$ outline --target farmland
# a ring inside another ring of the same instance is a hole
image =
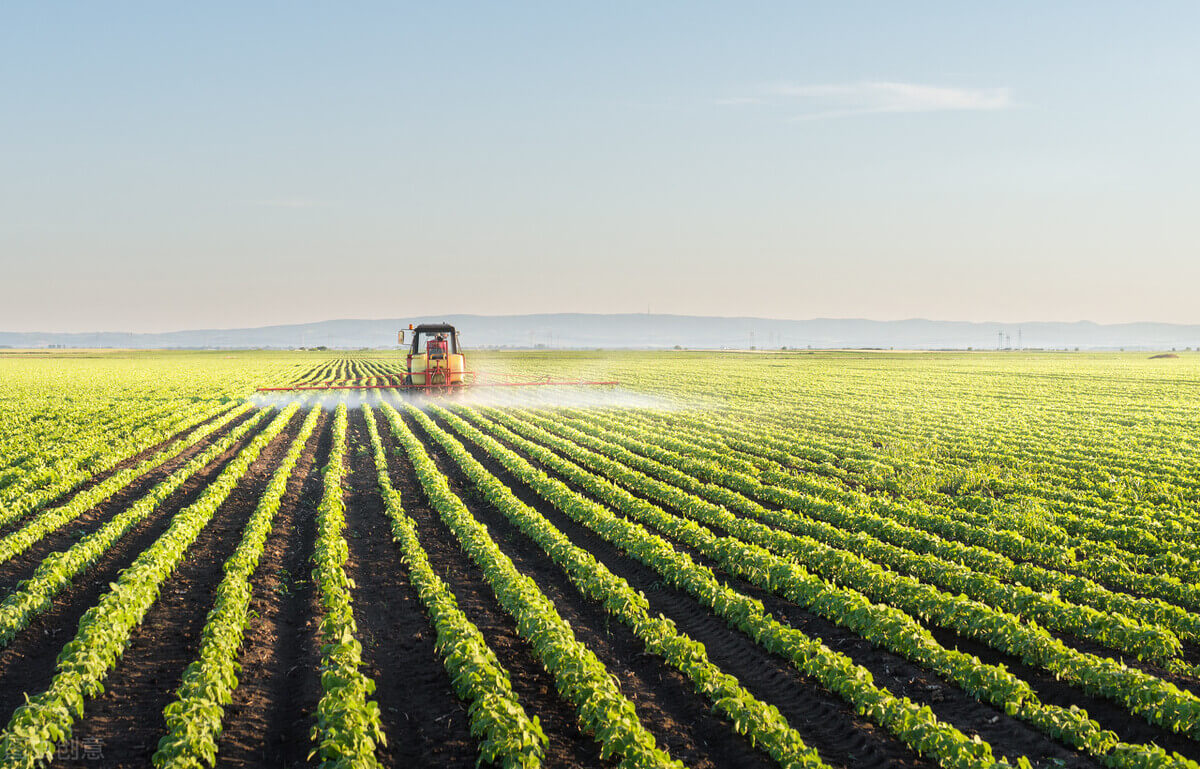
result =
[[[457,399],[407,400],[387,391],[255,395],[256,386],[348,380],[380,385],[397,373],[396,353],[0,352],[0,753],[6,766],[289,767],[293,766],[718,767],[1197,767],[1200,739],[1200,357],[1149,359],[1148,354],[952,353],[496,353],[472,355],[478,366],[530,377],[620,379],[619,389],[476,391]]]

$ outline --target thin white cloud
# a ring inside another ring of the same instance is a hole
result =
[[[254,207],[284,208],[291,209],[304,209],[325,207],[331,204],[323,201],[298,198],[283,198],[279,199],[262,199],[245,201],[245,204]]]
[[[867,81],[858,83],[804,85],[785,83],[774,84],[761,89],[762,96],[722,99],[717,103],[728,105],[751,104],[770,104],[798,110],[791,118],[798,121],[816,120],[873,114],[960,111],[997,111],[1015,107],[1010,88],[966,88],[886,81]]]
[[[742,96],[740,97],[735,97],[721,98],[714,100],[715,104],[722,106],[753,105],[765,103],[766,100],[760,97],[748,97]]]

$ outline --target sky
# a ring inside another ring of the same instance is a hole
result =
[[[1200,323],[1200,45],[1200,4],[1192,2],[494,3],[115,3],[8,2],[0,5],[0,331],[152,331],[456,313],[643,312],[762,317]]]

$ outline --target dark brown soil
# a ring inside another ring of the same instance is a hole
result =
[[[386,421],[381,416],[378,420],[389,456],[391,480],[401,495],[407,512],[417,524],[419,536],[435,570],[455,595],[460,608],[480,631],[502,665],[509,673],[514,691],[529,715],[537,717],[549,740],[545,762],[547,766],[568,767],[614,766],[615,761],[599,759],[599,745],[579,728],[574,707],[560,697],[555,688],[552,676],[545,670],[525,639],[517,634],[514,621],[500,606],[478,567],[460,550],[457,541],[430,506],[417,480],[411,463],[405,458]]]
[[[328,458],[331,440],[329,415],[322,415],[294,470],[252,582],[251,613],[240,659],[242,670],[230,705],[226,707],[224,730],[218,742],[217,767],[309,767],[307,756],[311,746],[309,731],[321,691],[318,674],[320,654],[316,635],[320,611],[310,574],[315,535],[315,512],[323,492],[320,469]]]
[[[232,406],[212,416],[192,424],[178,431],[166,439],[120,461],[109,469],[95,473],[85,481],[41,506],[39,510],[60,506],[68,502],[79,494],[97,485],[117,473],[141,462],[171,443],[182,438],[191,432],[227,414]],[[0,537],[20,527],[34,515],[36,511],[0,528]],[[230,427],[223,427],[220,432],[226,431]],[[240,416],[233,424],[244,418]]]
[[[857,715],[852,707],[814,680],[795,671],[789,663],[770,654],[740,632],[728,628],[723,621],[689,595],[665,586],[657,573],[633,559],[541,500],[534,492],[471,444],[463,443],[484,466],[528,504],[536,508],[575,543],[591,552],[598,560],[646,595],[653,609],[672,619],[680,629],[704,644],[711,660],[735,677],[755,696],[777,707],[808,744],[817,749],[823,759],[833,765],[851,767],[903,767],[932,766],[881,728]]]
[[[1154,743],[1170,751],[1176,751],[1193,760],[1200,760],[1200,744],[1185,737],[1167,731],[1131,714],[1121,705],[1109,700],[1087,695],[1077,688],[1057,679],[1042,668],[1026,665],[1017,658],[998,652],[990,647],[934,627],[928,627],[941,644],[978,656],[985,663],[1004,665],[1014,674],[1030,684],[1043,702],[1064,707],[1077,706],[1087,711],[1091,718],[1120,735],[1127,742]]]
[[[878,650],[866,641],[779,598],[730,575],[708,559],[668,538],[677,547],[684,550],[738,589],[759,599],[780,618],[812,635],[820,637],[835,649],[846,653],[872,671],[877,680],[896,694],[902,694],[931,707],[940,717],[953,723],[968,734],[977,733],[1004,755],[1028,755],[1031,759],[1040,756],[1086,766],[1096,765],[1092,760],[1050,740],[1038,731],[987,705],[976,703],[951,683],[897,656]],[[972,654],[989,664],[1002,664],[1033,687],[1044,703],[1068,707],[1075,703],[1103,726],[1114,730],[1126,741],[1155,743],[1193,758],[1200,754],[1198,746],[1186,738],[1168,732],[1132,715],[1115,703],[1088,696],[1043,670],[1026,665],[1016,658],[937,627],[927,626],[942,645]],[[881,662],[884,669],[903,670],[908,684],[880,674]],[[974,714],[962,712],[962,707],[977,710]]]
[[[416,427],[443,473],[477,519],[487,525],[495,541],[523,573],[533,578],[584,644],[593,651],[618,680],[623,693],[634,702],[642,722],[664,748],[691,768],[773,766],[772,760],[734,730],[731,723],[713,711],[713,703],[694,691],[689,680],[662,658],[647,651],[632,630],[607,613],[598,602],[585,598],[543,550],[477,494],[473,486],[439,445]],[[502,479],[512,488],[513,479]]]
[[[370,440],[362,410],[354,410],[349,416],[346,533],[350,554],[346,569],[353,583],[353,609],[363,649],[364,673],[374,681],[388,745],[379,751],[380,760],[388,766],[402,767],[423,765],[472,768],[478,757],[478,742],[470,735],[467,704],[456,696],[446,669],[434,649],[436,634],[421,604],[393,538],[378,484]]]
[[[388,744],[378,752],[385,766],[474,766],[479,744],[470,734],[466,703],[457,698],[434,646],[435,637],[394,543],[378,489],[364,416],[351,411],[346,476],[347,526],[355,613],[366,673],[375,681]],[[328,458],[331,419],[324,415],[291,478],[256,575],[239,685],[226,714],[217,763],[225,767],[310,767],[312,716],[320,696],[318,629],[320,607],[310,576],[316,508],[322,493],[320,467]],[[134,635],[123,659],[105,681],[106,692],[89,703],[65,752],[79,755],[58,765],[145,766],[164,729],[161,709],[174,698],[182,671],[194,658],[214,590],[268,479],[300,426],[301,413],[265,451],[206,527]],[[774,657],[685,593],[665,586],[660,576],[553,508],[473,445],[463,443],[486,468],[575,543],[647,596],[652,607],[705,647],[710,659],[762,700],[774,704],[810,745],[834,766],[915,768],[934,766],[783,659]],[[765,767],[772,762],[735,732],[683,676],[646,650],[630,630],[578,593],[563,571],[484,499],[423,429],[408,422],[465,503],[521,571],[534,579],[582,641],[606,664],[660,745],[692,767]],[[378,415],[392,477],[434,566],[510,673],[522,705],[540,720],[550,739],[546,766],[606,766],[593,739],[579,730],[576,717],[475,566],[429,504],[385,419]],[[714,568],[733,587],[760,601],[773,615],[869,669],[878,685],[930,707],[940,718],[991,743],[998,756],[1028,755],[1036,766],[1095,767],[1098,763],[979,701],[934,674],[776,596]],[[253,433],[193,477],[118,542],[0,654],[0,709],[7,713],[50,682],[58,652],[113,579],[165,530],[174,514],[197,497]],[[1118,704],[1090,696],[1021,661],[943,630],[930,628],[940,643],[1007,667],[1032,685],[1047,704],[1080,706],[1127,741],[1156,743],[1194,759],[1200,758],[1198,744],[1132,716]],[[31,574],[42,558],[94,530],[199,451],[197,444],[0,568],[0,589]],[[1109,654],[1087,642],[1063,636],[1075,648]],[[100,747],[102,760],[88,759],[80,746]],[[714,565],[686,546],[671,542],[705,566]],[[129,466],[156,449],[150,448],[113,469]]]
[[[989,664],[1002,664],[1034,687],[1043,702],[1064,707],[1076,705],[1088,711],[1089,715],[1103,726],[1114,730],[1126,740],[1133,742],[1152,742],[1194,759],[1200,757],[1200,747],[1186,738],[1169,732],[1129,713],[1123,706],[1101,698],[1087,696],[1077,688],[1058,680],[1045,670],[1024,664],[1018,659],[956,634],[925,623],[934,636],[947,648],[956,648],[979,657]],[[799,617],[815,618],[782,600],[722,572],[722,576],[739,585],[739,589],[754,595],[798,626],[810,621]],[[1127,659],[1126,664],[1162,678],[1194,693],[1200,693],[1200,682],[1172,674],[1150,663]],[[1093,642],[1062,633],[1054,633],[1055,637],[1077,650],[1105,657],[1121,657],[1118,653]],[[910,665],[916,673],[943,687],[945,691],[962,696],[957,688],[918,667]],[[1002,717],[994,723],[1007,735],[1009,724],[1018,723],[995,712]],[[985,729],[979,733],[997,748],[1006,743],[1003,737],[990,738]],[[1185,650],[1185,659],[1191,661],[1195,658],[1196,648],[1189,646]],[[904,692],[916,701],[927,700],[916,693]],[[941,715],[938,702],[928,702]],[[1038,734],[1029,727],[1018,724],[1019,728]],[[835,628],[835,632],[848,633],[844,630]],[[951,715],[946,718],[958,724]]]
[[[74,636],[80,618],[108,589],[108,584],[166,529],[175,513],[194,501],[240,449],[249,442],[260,428],[256,428],[176,490],[149,516],[133,527],[80,576],[77,582],[56,596],[50,610],[39,615],[0,654],[0,711],[7,714],[24,701],[25,694],[43,691],[49,684],[56,665],[56,657],[62,646]]]
[[[128,766],[148,763],[166,726],[161,712],[174,698],[184,669],[197,657],[201,635],[216,588],[224,576],[223,565],[240,543],[245,527],[269,481],[298,432],[303,416],[296,414],[282,434],[268,444],[189,549],[178,569],[164,584],[158,600],[135,629],[119,665],[106,677],[104,694],[86,703],[84,715],[75,727],[73,738],[82,744],[102,746],[103,757],[98,761],[81,758],[56,762],[58,766]]]
[[[1053,631],[1043,627],[1054,637],[1077,651],[1102,657],[1120,659],[1126,665],[1167,681],[1194,694],[1200,695],[1200,680],[1172,672],[1153,662],[1140,660],[1087,639],[1083,639],[1070,634]],[[1190,665],[1200,662],[1195,644],[1183,641],[1183,651],[1179,658]]]
[[[1200,757],[1200,746],[1186,738],[1169,732],[1129,713],[1124,707],[1104,699],[1085,695],[1081,690],[1057,679],[1045,670],[1024,664],[1017,658],[928,623],[924,623],[943,646],[976,655],[984,662],[1003,665],[1034,687],[1043,702],[1064,707],[1076,705],[1088,711],[1089,715],[1103,726],[1117,732],[1123,739],[1133,742],[1152,742],[1192,758]],[[906,692],[907,696],[930,705],[939,716],[946,712],[945,718],[962,728],[966,722],[998,750],[1009,742],[1006,738],[1015,729],[1022,729],[1034,737],[1040,733],[990,708],[999,719],[957,721],[944,706],[946,692],[962,694],[952,683],[946,682],[916,666],[911,666],[915,672],[940,684],[940,688],[929,690],[936,693],[932,701],[918,692]],[[712,567],[724,578],[739,585],[739,589],[754,595],[775,608],[777,614],[791,618],[795,612],[812,617],[791,605],[729,575],[692,550],[693,557]],[[1065,643],[1081,651],[1106,657],[1119,656],[1112,651],[1094,643],[1065,634],[1055,634]],[[1151,664],[1131,660],[1128,664],[1194,691],[1198,685],[1189,679],[1170,674]],[[1032,758],[1031,745],[1023,749]]]
[[[19,581],[29,578],[47,555],[70,547],[83,537],[98,529],[173,473],[241,423],[251,417],[248,413],[190,446],[158,467],[133,481],[106,500],[86,511],[72,521],[45,536],[22,553],[0,565],[0,592],[7,594]]]

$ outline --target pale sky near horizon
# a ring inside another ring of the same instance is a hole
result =
[[[802,318],[815,317],[1200,322],[1200,45],[1200,5],[1193,2],[849,3],[102,3],[12,2],[0,7],[0,331],[148,331],[452,313],[645,312]]]

